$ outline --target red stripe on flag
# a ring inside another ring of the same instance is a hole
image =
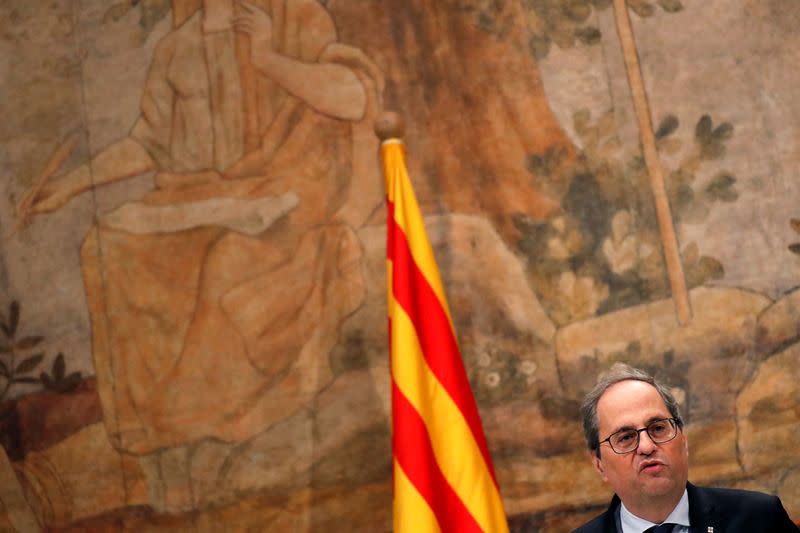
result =
[[[448,317],[440,301],[414,260],[404,232],[391,218],[388,241],[392,242],[392,248],[387,250],[388,257],[392,260],[392,289],[394,298],[405,311],[414,326],[425,358],[430,369],[461,411],[473,435],[496,487],[498,485],[474,397],[465,373],[459,349]],[[390,203],[390,212],[394,211]]]
[[[424,422],[422,418],[392,380],[393,430],[393,451],[396,459],[411,482],[429,506],[436,517],[442,532],[474,533],[482,533],[481,528],[445,477],[436,461],[431,441]]]
[[[387,199],[387,229],[388,227],[387,236],[387,259],[391,261],[393,258],[393,253],[395,241],[394,236],[395,231],[392,230],[396,226],[394,219],[394,203]]]

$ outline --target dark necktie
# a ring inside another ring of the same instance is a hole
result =
[[[670,523],[664,523],[659,525],[651,527],[644,531],[644,533],[671,533],[673,529],[676,524]]]

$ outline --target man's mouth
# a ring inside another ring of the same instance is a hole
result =
[[[667,467],[663,463],[656,461],[652,461],[650,462],[646,462],[641,464],[639,468],[639,473],[657,473],[665,469]]]

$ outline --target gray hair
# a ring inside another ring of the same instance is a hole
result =
[[[671,416],[676,419],[677,426],[682,429],[684,425],[680,412],[678,403],[667,387],[655,380],[653,376],[642,370],[617,361],[607,372],[600,376],[596,385],[584,398],[580,411],[582,416],[584,434],[588,448],[600,457],[599,432],[599,423],[597,415],[597,407],[600,397],[613,385],[622,381],[630,380],[641,381],[652,385],[657,391],[663,400]]]

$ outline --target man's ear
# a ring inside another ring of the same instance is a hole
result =
[[[592,463],[594,468],[600,476],[602,480],[607,482],[607,478],[605,474],[604,469],[601,458],[594,452],[590,452],[591,456]]]

